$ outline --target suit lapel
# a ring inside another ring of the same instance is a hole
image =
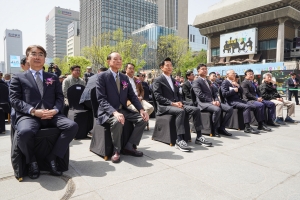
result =
[[[165,75],[160,75],[162,76],[162,80],[167,87],[174,93],[174,92],[171,87],[169,83],[165,77],[163,76]],[[175,86],[173,86],[174,88],[175,91]],[[172,78],[171,79],[172,81]]]
[[[113,73],[109,70],[107,70],[107,72],[108,78],[111,83],[112,86],[116,92],[118,96],[120,95],[118,91],[118,90],[115,79],[113,76]],[[123,90],[121,82],[120,73],[119,75],[121,87],[120,85],[120,94],[121,92],[122,88]]]
[[[40,93],[38,87],[34,78],[30,70],[27,70],[25,74],[25,76],[27,79],[35,89],[35,90],[40,96]]]

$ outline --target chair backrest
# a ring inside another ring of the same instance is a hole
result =
[[[219,92],[219,96],[221,103],[225,103],[225,100],[222,94],[221,88],[219,88],[218,91]]]
[[[98,104],[96,93],[96,88],[93,88],[90,92],[90,96],[92,107],[93,114],[94,118],[98,118],[98,113],[97,115],[98,111],[99,103]]]
[[[7,85],[5,84],[1,84],[0,82],[0,92],[1,90],[0,94],[1,92],[0,99],[0,103],[9,103],[9,89]]]
[[[81,96],[85,88],[85,86],[78,84],[76,84],[67,89],[67,96],[69,104],[69,109],[82,110],[84,110],[84,105],[80,104],[79,103]]]
[[[198,103],[197,105],[197,101],[195,93],[192,87],[191,90],[192,91],[190,91],[193,104],[193,105],[197,107]]]

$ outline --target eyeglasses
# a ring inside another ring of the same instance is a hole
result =
[[[45,56],[44,53],[37,53],[33,52],[29,54],[33,57],[44,57]]]

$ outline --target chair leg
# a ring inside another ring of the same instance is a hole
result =
[[[104,160],[107,161],[108,160],[108,156],[104,156]]]
[[[11,120],[10,117],[11,119],[9,112],[8,115],[8,122],[9,124]]]

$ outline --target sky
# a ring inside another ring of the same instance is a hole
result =
[[[41,45],[45,47],[45,18],[52,9],[56,6],[63,8],[79,11],[79,0],[0,0],[0,42],[0,61],[4,61],[4,46],[3,41],[4,33],[5,29],[17,29],[22,31],[23,37],[23,52],[25,52],[26,47],[33,44],[37,44]],[[196,15],[206,12],[209,7],[214,4],[222,0],[189,0],[189,6],[188,23],[192,25]],[[184,1],[186,0],[179,0]]]

